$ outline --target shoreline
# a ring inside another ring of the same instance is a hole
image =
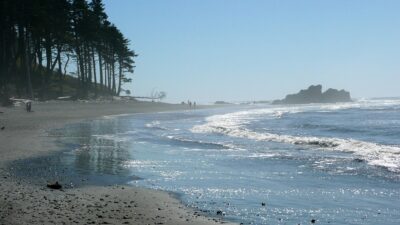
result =
[[[189,110],[187,105],[145,102],[110,101],[106,102],[76,102],[52,101],[50,102],[34,102],[31,113],[26,112],[23,106],[19,106],[8,108],[0,107],[0,127],[5,126],[4,130],[0,130],[0,152],[2,156],[0,160],[0,224],[172,224],[214,224],[227,223],[223,219],[206,215],[186,206],[173,194],[166,192],[134,187],[126,185],[100,186],[87,186],[59,191],[48,189],[45,184],[38,186],[14,176],[7,170],[7,165],[14,161],[53,153],[61,149],[52,139],[45,135],[48,130],[62,127],[68,124],[86,121],[106,116],[117,116],[121,114],[150,113],[184,110]],[[199,106],[200,109],[214,106]]]

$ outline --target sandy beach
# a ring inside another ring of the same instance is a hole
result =
[[[7,108],[0,106],[0,127],[4,127],[0,132],[0,223],[5,225],[14,224],[172,224],[215,224],[226,223],[220,218],[205,217],[195,210],[186,207],[169,193],[126,186],[90,186],[61,190],[52,190],[46,187],[45,183],[41,186],[30,184],[30,182],[14,176],[9,171],[8,166],[10,162],[52,152],[59,150],[50,138],[46,137],[46,130],[62,127],[66,124],[88,120],[108,115],[170,111],[187,109],[187,105],[176,105],[160,103],[112,101],[106,102],[87,102],[83,101],[69,102],[53,101],[49,102],[34,102],[32,108],[33,112],[29,113],[24,110],[24,106],[19,106]]]

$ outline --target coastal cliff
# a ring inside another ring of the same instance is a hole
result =
[[[322,85],[311,85],[308,89],[302,90],[296,94],[290,94],[285,97],[285,99],[280,100],[276,100],[271,104],[297,104],[318,103],[326,103],[347,102],[351,102],[350,92],[343,90],[339,90],[331,88],[322,93]]]

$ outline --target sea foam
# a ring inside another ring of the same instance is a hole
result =
[[[336,104],[313,104],[302,106],[274,107],[242,111],[220,115],[214,115],[206,118],[206,123],[194,126],[191,131],[195,133],[219,133],[233,137],[244,138],[260,141],[277,142],[298,145],[308,146],[322,150],[326,150],[348,152],[355,155],[359,158],[366,161],[370,165],[384,167],[390,171],[400,173],[400,146],[392,146],[363,141],[350,138],[346,139],[340,138],[328,137],[299,136],[280,134],[276,134],[268,132],[256,132],[246,127],[247,124],[260,118],[280,118],[288,113],[296,113],[308,111],[331,111],[354,108],[378,108],[390,106],[400,105],[400,100],[390,100],[388,101],[362,101],[350,103]]]

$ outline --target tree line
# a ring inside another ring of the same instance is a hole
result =
[[[117,27],[109,21],[101,0],[0,0],[0,25],[1,29],[0,42],[0,96],[9,96],[11,92],[16,95],[31,98],[37,97],[41,99],[47,99],[52,91],[57,90],[57,95],[62,96],[65,91],[67,81],[74,82],[76,97],[84,98],[101,95],[119,95],[122,90],[121,85],[132,80],[125,75],[133,72],[135,52],[129,48],[129,42]],[[72,67],[76,72],[70,73]]]

